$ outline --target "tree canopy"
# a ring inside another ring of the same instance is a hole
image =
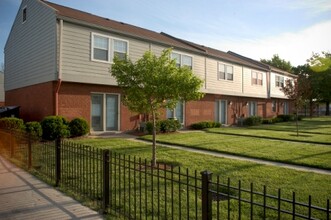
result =
[[[123,90],[124,96],[122,100],[123,104],[127,106],[132,112],[151,114],[153,122],[153,153],[152,162],[155,167],[156,163],[156,137],[155,125],[156,115],[159,110],[165,108],[169,108],[173,109],[178,101],[184,101],[197,100],[202,98],[204,94],[200,92],[203,82],[201,79],[194,75],[191,69],[185,66],[181,67],[176,67],[176,61],[171,58],[172,49],[165,49],[159,58],[150,51],[147,51],[142,58],[135,62],[133,62],[129,59],[120,59],[117,57],[114,58],[114,62],[111,68],[111,75],[116,78],[118,85]]]
[[[292,72],[292,66],[290,62],[280,58],[278,54],[274,54],[272,58],[270,60],[264,59],[260,59],[261,62],[272,66],[288,72]]]

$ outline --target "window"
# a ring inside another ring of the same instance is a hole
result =
[[[282,76],[278,76],[276,75],[275,77],[276,87],[283,87],[284,85],[284,77]]]
[[[184,122],[184,103],[181,101],[179,101],[176,105],[175,109],[167,109],[167,118],[176,118],[182,125]]]
[[[263,85],[263,77],[262,73],[257,72],[253,71],[252,72],[252,85]]]
[[[220,80],[220,79],[233,81],[233,66],[231,66],[219,63],[218,66],[218,80]]]
[[[22,16],[22,23],[24,23],[26,21],[27,17],[27,7],[25,7],[24,9],[23,7]]]
[[[192,70],[193,63],[192,61],[192,57],[187,55],[179,54],[181,53],[175,53],[175,52],[171,54],[171,58],[176,60],[176,63],[177,67],[181,67],[185,66]]]
[[[101,35],[96,34],[92,33],[92,51],[91,58],[93,61],[110,62],[111,62],[114,57],[116,56],[121,59],[126,59],[127,54],[128,50],[128,42],[123,40],[118,39],[114,39],[107,36]]]
[[[275,112],[276,112],[276,101],[272,101],[272,111]]]
[[[94,53],[93,59],[97,60],[108,61],[109,61],[109,42],[108,38],[99,36],[94,36],[93,47],[93,55]]]
[[[257,114],[257,103],[255,101],[251,101],[250,103],[249,101],[249,116],[256,116]]]

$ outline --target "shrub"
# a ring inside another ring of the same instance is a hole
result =
[[[167,120],[156,121],[156,133],[160,133],[161,132],[163,133],[174,132],[181,128],[181,125],[179,121],[178,120],[170,119],[165,119]],[[150,134],[152,134],[153,129],[153,125],[151,121],[150,121],[146,123],[146,131]]]
[[[77,137],[85,135],[89,133],[89,126],[86,120],[82,118],[76,118],[71,121],[70,121],[69,125],[70,133],[72,137]]]
[[[262,124],[271,124],[275,123],[273,119],[274,118],[265,118],[263,119],[262,120]]]
[[[11,117],[0,118],[0,128],[4,129],[13,130],[23,130],[25,129],[24,125],[24,121],[22,119]]]
[[[294,121],[295,119],[294,115],[279,115],[276,117],[282,119],[283,122]]]
[[[60,116],[46,116],[41,122],[42,129],[43,133],[42,135],[43,139],[48,140],[54,140],[57,138],[69,137],[70,135],[70,133],[68,125],[69,124],[67,120],[64,117]]]
[[[249,117],[244,119],[244,125],[249,126],[260,125],[262,122],[262,118],[259,116],[251,116]]]
[[[40,138],[42,135],[42,128],[40,123],[35,121],[31,122],[27,122],[25,126],[26,128],[26,132],[33,136],[33,137]]]
[[[196,123],[195,123],[191,125],[191,128],[197,130],[201,130],[207,128],[212,128],[219,127],[222,125],[218,122],[208,121],[204,121]]]

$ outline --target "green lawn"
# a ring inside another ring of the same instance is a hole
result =
[[[264,125],[247,128],[237,128],[227,127],[207,129],[205,132],[185,133],[161,134],[157,136],[157,140],[162,143],[174,144],[193,148],[202,149],[218,152],[244,156],[268,160],[319,168],[331,170],[331,134],[325,133],[331,130],[330,118],[322,118],[325,120],[319,119],[311,120],[309,119],[302,121],[307,129],[306,133],[302,133],[302,136],[296,137],[292,130],[287,131],[291,125],[293,130],[295,128],[289,123],[281,123],[273,125]],[[313,141],[317,142],[322,141],[330,144],[307,143],[307,141]],[[149,134],[141,138],[148,140],[153,139]],[[310,131],[318,132],[326,134],[315,134]]]
[[[331,176],[307,172],[302,172],[289,169],[270,166],[247,162],[209,156],[205,155],[162,147],[158,147],[157,152],[159,161],[165,161],[180,165],[184,169],[189,167],[190,171],[197,170],[199,172],[204,170],[208,170],[214,173],[214,177],[219,174],[221,182],[225,183],[228,177],[231,178],[231,182],[234,183],[241,179],[243,187],[249,189],[251,181],[253,182],[255,191],[262,191],[263,185],[267,185],[268,194],[276,194],[279,187],[282,189],[282,196],[290,199],[292,195],[292,191],[295,191],[297,200],[307,203],[309,194],[312,196],[312,201],[314,205],[322,206],[326,206],[326,200],[330,198],[331,192]],[[151,157],[151,145],[122,139],[82,139],[74,141],[81,143],[97,147],[111,149],[113,152],[150,159]]]

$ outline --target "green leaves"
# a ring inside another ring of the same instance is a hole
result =
[[[123,90],[125,98],[123,99],[123,103],[132,111],[142,113],[151,113],[152,111],[156,111],[162,108],[174,108],[176,104],[179,100],[187,101],[199,99],[203,97],[203,93],[199,92],[203,82],[193,74],[191,70],[185,67],[177,67],[175,61],[171,59],[171,49],[167,49],[162,52],[160,57],[155,56],[150,50],[146,52],[141,59],[134,63],[130,59],[120,60],[115,57],[111,70],[112,76],[116,78],[118,84]]]

